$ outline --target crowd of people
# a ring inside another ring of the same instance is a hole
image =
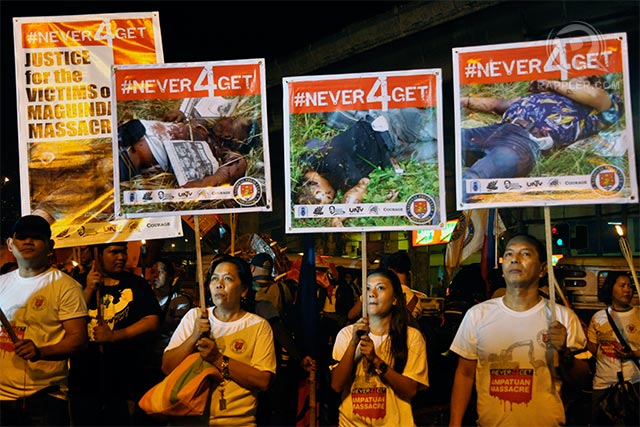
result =
[[[430,336],[420,325],[419,294],[410,287],[411,270],[406,254],[395,254],[367,274],[364,291],[344,269],[332,268],[315,284],[319,344],[317,353],[302,346],[298,302],[298,285],[275,275],[273,256],[259,252],[250,259],[229,255],[216,255],[210,264],[205,280],[206,307],[198,306],[180,290],[176,268],[170,260],[159,258],[153,263],[149,280],[127,270],[127,242],[112,242],[85,248],[82,266],[73,276],[50,264],[53,245],[49,223],[39,216],[27,215],[17,221],[6,244],[18,267],[0,275],[0,306],[3,319],[0,337],[0,425],[83,426],[108,425],[146,425],[281,426],[310,425],[310,412],[317,425],[363,426],[378,425],[416,426],[414,398],[432,386],[431,373],[444,368],[429,356]],[[609,308],[594,313],[587,330],[571,308],[550,301],[539,293],[540,280],[548,273],[545,245],[530,235],[514,235],[507,242],[503,256],[504,294],[473,305],[466,311],[448,350],[458,361],[452,374],[448,422],[450,426],[475,425],[567,425],[567,402],[563,390],[587,377],[593,382],[591,425],[612,425],[597,403],[608,387],[618,381],[619,373],[637,389],[640,382],[640,310],[632,304],[633,286],[629,273],[609,274],[602,290]],[[139,404],[143,394],[192,357],[211,367],[206,409],[200,416],[160,417],[144,412]],[[592,373],[586,359],[575,356],[587,350],[596,362]],[[319,379],[309,390],[309,378]]]

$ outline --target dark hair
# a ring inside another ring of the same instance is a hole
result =
[[[534,236],[527,234],[516,234],[507,240],[507,246],[511,242],[515,240],[521,240],[533,245],[537,251],[539,259],[541,263],[547,263],[547,257],[546,248],[544,244]]]
[[[368,278],[374,275],[379,275],[388,279],[392,283],[393,292],[397,302],[391,309],[391,318],[389,334],[391,343],[390,354],[393,358],[393,369],[401,374],[404,370],[408,357],[408,347],[407,338],[408,336],[409,316],[401,283],[399,278],[393,271],[386,268],[377,268],[368,272],[367,277]]]
[[[248,262],[241,258],[224,254],[226,255],[217,255],[212,261],[209,267],[206,280],[207,288],[213,274],[213,273],[218,265],[225,262],[233,264],[236,266],[238,273],[240,279],[243,287],[250,288],[253,282],[253,278],[250,266]]]
[[[620,276],[625,276],[631,280],[631,277],[630,273],[622,271],[609,271],[605,279],[600,292],[600,298],[605,304],[610,305],[612,304],[612,295],[613,287],[615,283]]]
[[[586,79],[589,83],[595,86],[600,88],[604,88],[606,81],[604,77],[600,75],[594,75],[590,76],[587,76]]]
[[[146,130],[144,126],[141,121],[137,119],[133,119],[126,122],[118,126],[118,132],[117,130],[118,140],[119,146],[125,148],[133,145],[139,140],[146,134]]]
[[[109,242],[95,245],[92,247],[97,248],[99,256],[100,255],[101,255],[105,249],[111,246],[121,246],[128,247],[128,242],[124,241],[125,242]]]
[[[169,259],[163,258],[159,258],[153,263],[162,263],[165,267],[166,272],[167,276],[168,284],[171,285],[175,276],[175,269],[173,264]]]
[[[385,262],[382,266],[393,270],[398,273],[409,275],[411,268],[411,264],[410,259],[406,251],[401,250],[389,255]]]

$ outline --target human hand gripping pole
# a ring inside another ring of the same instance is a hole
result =
[[[0,309],[0,320],[2,324],[4,329],[6,330],[14,344],[19,340],[10,322],[6,316],[5,315],[1,308]]]
[[[104,321],[104,317],[101,294],[101,288],[102,284],[100,280],[100,282],[96,282],[95,287],[96,309],[97,310],[96,319],[98,323],[102,323]],[[94,259],[92,269],[93,270],[98,273],[102,276],[102,272],[101,267],[98,248],[94,248]],[[103,354],[104,352],[104,346],[101,342],[98,346],[100,353]]]

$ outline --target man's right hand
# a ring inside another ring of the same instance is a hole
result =
[[[87,275],[85,284],[84,293],[85,300],[88,304],[93,297],[96,291],[100,286],[103,282],[103,278],[101,273],[95,269],[95,264],[91,269]]]
[[[90,288],[92,291],[98,288],[99,285],[102,284],[103,279],[102,274],[96,266],[96,262],[95,259],[92,263],[91,268],[88,273],[86,277],[86,288]]]

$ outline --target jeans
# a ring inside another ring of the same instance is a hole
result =
[[[463,174],[463,180],[470,179],[481,179],[527,177],[535,165],[540,155],[540,150],[538,146],[531,138],[529,132],[519,126],[508,123],[499,123],[481,127],[462,129],[462,153],[464,165],[471,165]]]
[[[322,114],[329,126],[336,128],[346,128],[361,119],[368,117],[375,118],[381,115],[385,117],[389,125],[389,133],[393,143],[393,156],[399,160],[407,160],[411,158],[417,161],[432,162],[437,162],[437,123],[436,110],[432,108],[404,108],[385,111],[376,110],[362,111],[340,111]]]

